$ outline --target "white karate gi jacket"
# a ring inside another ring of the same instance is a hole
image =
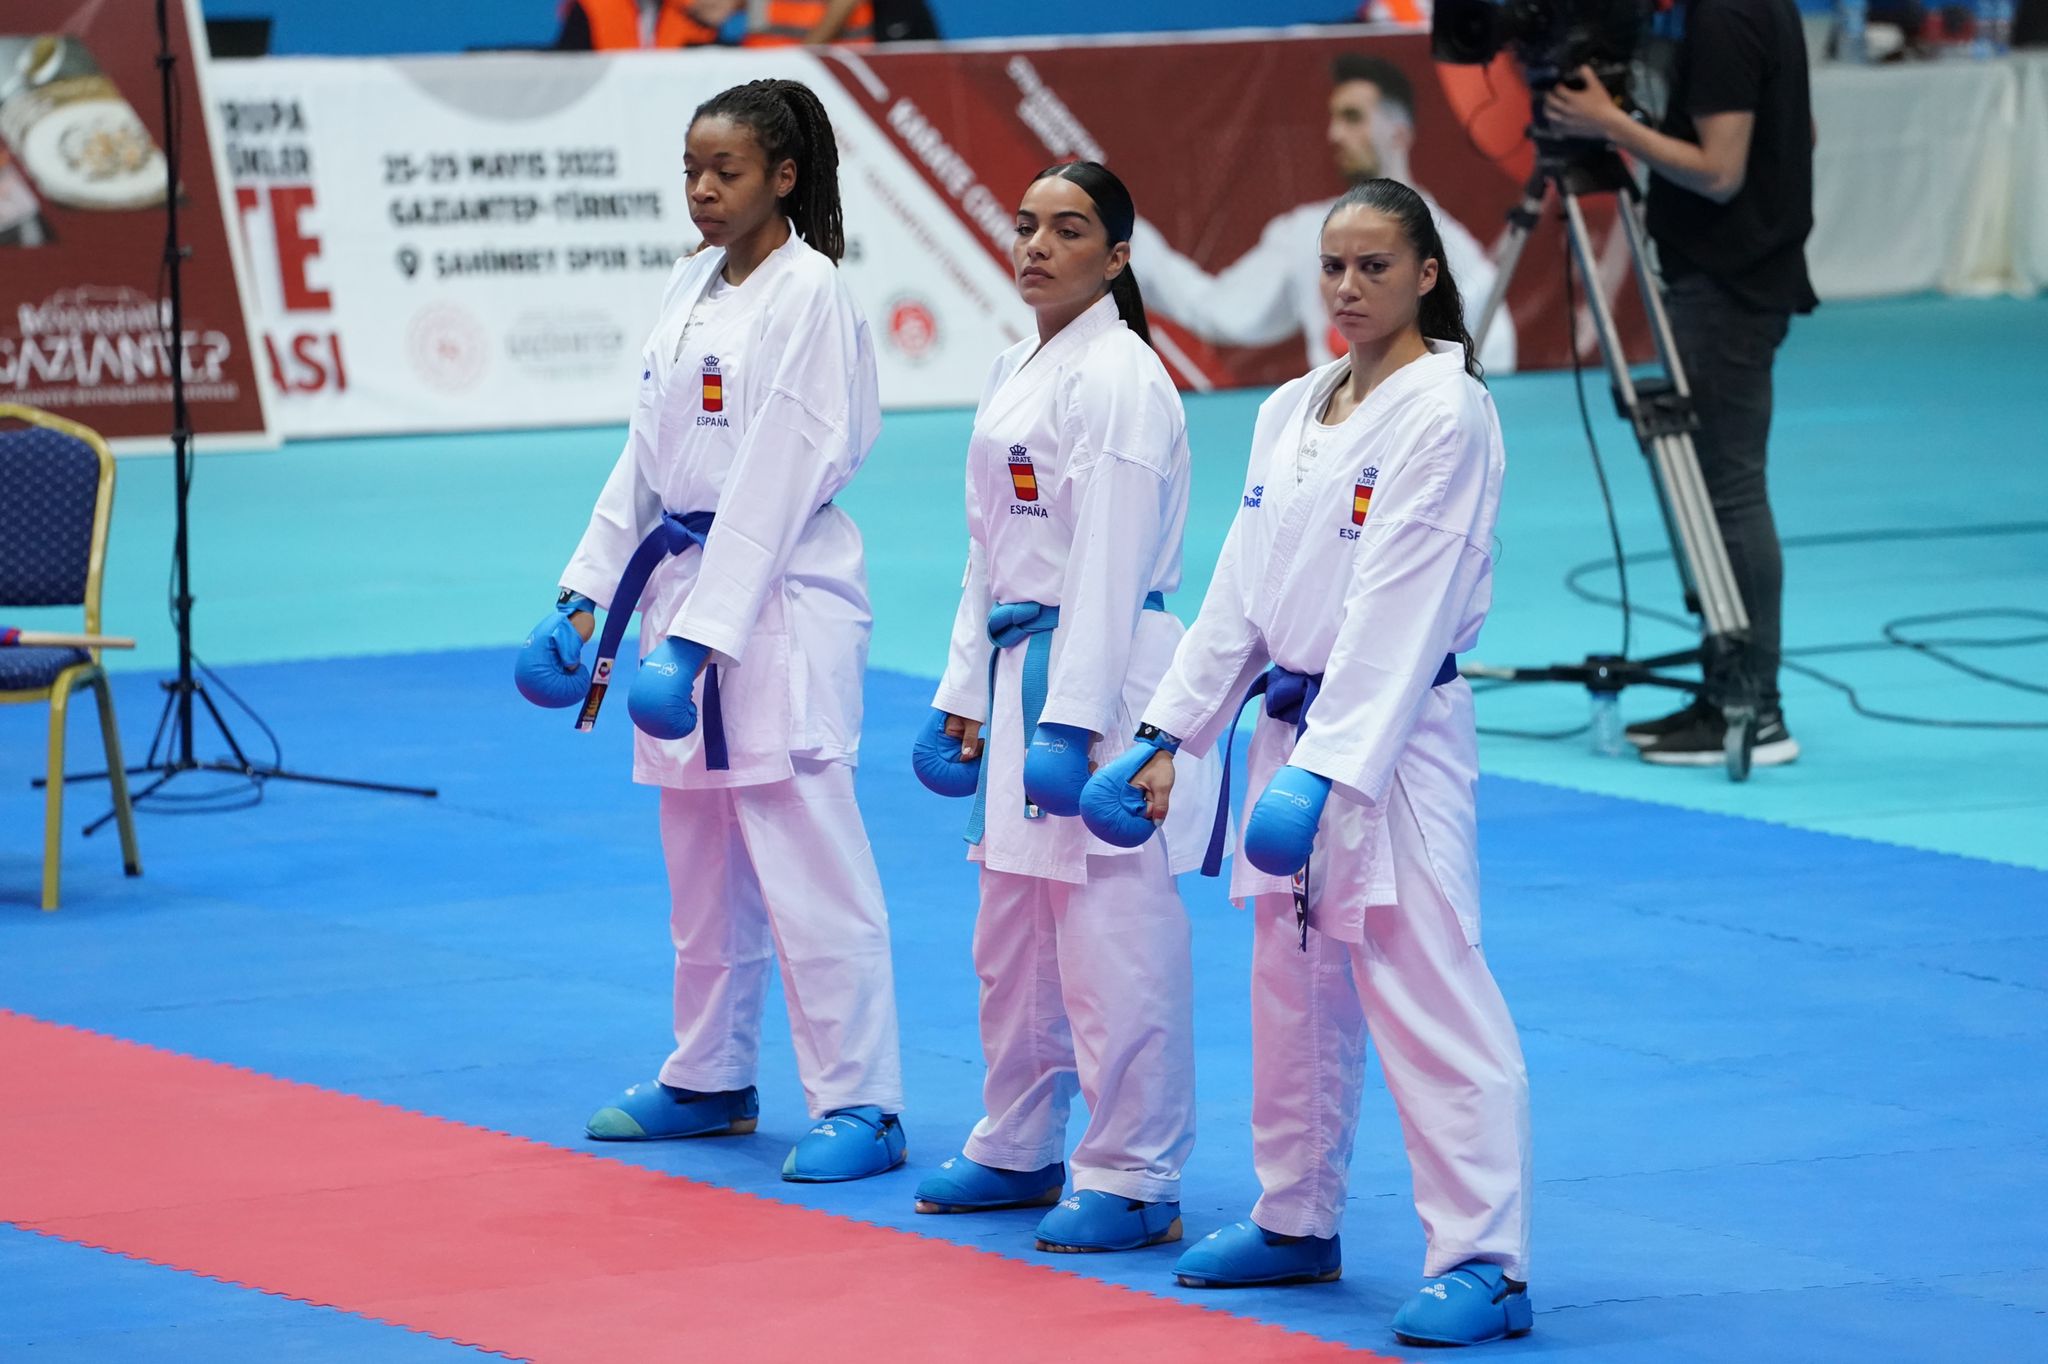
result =
[[[988,613],[994,603],[1035,602],[1061,608],[1042,723],[1068,724],[1098,735],[1090,759],[1104,764],[1130,747],[1139,710],[1156,686],[1184,631],[1176,616],[1142,607],[1147,593],[1178,588],[1191,459],[1179,395],[1156,355],[1121,319],[1107,295],[1041,347],[1035,338],[1020,342],[996,359],[980,401],[968,453],[966,487],[970,547],[945,675],[932,704],[943,711],[985,722],[990,719]],[[1020,686],[1027,644],[1003,651],[986,756],[987,817],[983,842],[969,854],[995,870],[1082,884],[1088,857],[1127,853],[1091,836],[1078,817],[1026,818],[1022,780],[1024,743]],[[1196,795],[1186,818],[1167,822],[1169,860],[1175,873],[1199,866],[1206,835]],[[1216,769],[1189,756],[1179,776],[1195,792],[1216,790]]]
[[[1396,850],[1390,846],[1387,813],[1390,791],[1398,781],[1414,806],[1425,848],[1401,853],[1425,856],[1475,944],[1479,904],[1475,803],[1477,745],[1470,688],[1462,679],[1431,685],[1446,654],[1471,649],[1490,603],[1493,538],[1504,468],[1504,446],[1491,397],[1464,372],[1459,346],[1431,341],[1431,353],[1389,376],[1323,445],[1305,480],[1296,485],[1296,459],[1305,426],[1348,372],[1348,360],[1336,361],[1280,388],[1260,407],[1240,506],[1197,620],[1183,641],[1144,719],[1185,740],[1183,751],[1206,752],[1225,734],[1254,678],[1270,664],[1325,677],[1304,735],[1260,712],[1249,755],[1247,811],[1280,766],[1291,762],[1333,782],[1311,864],[1309,922],[1337,940],[1361,941],[1365,906],[1396,904]],[[1287,892],[1288,880],[1262,874],[1239,856],[1230,881],[1233,897]]]
[[[675,351],[691,309],[726,261],[723,249],[707,249],[678,262],[664,291],[661,318],[648,341],[629,436],[561,583],[609,610],[632,610],[636,603],[610,601],[628,558],[663,513],[716,512],[707,545],[669,558],[654,571],[640,600],[642,657],[669,634],[707,645],[719,667],[730,770],[707,771],[701,750],[703,726],[680,740],[662,741],[635,730],[635,781],[685,789],[752,785],[787,779],[795,757],[854,762],[858,747],[864,670],[871,622],[861,537],[850,517],[830,503],[863,463],[880,426],[875,359],[867,325],[834,264],[793,233],[727,298],[707,329],[690,332],[680,357]],[[629,724],[623,696],[616,696],[599,723]]]

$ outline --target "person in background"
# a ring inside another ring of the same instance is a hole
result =
[[[1141,218],[1136,225],[1132,252],[1146,261],[1147,293],[1155,311],[1215,344],[1266,346],[1299,334],[1305,341],[1310,365],[1321,367],[1349,350],[1330,324],[1322,301],[1317,263],[1321,226],[1336,201],[1333,197],[1293,208],[1272,219],[1251,251],[1213,276],[1171,247],[1157,229]],[[1353,186],[1383,176],[1417,188],[1437,225],[1449,265],[1463,286],[1468,322],[1476,322],[1498,273],[1486,249],[1415,183],[1410,160],[1415,138],[1413,89],[1403,70],[1382,58],[1347,52],[1333,62],[1327,140],[1340,174]],[[1477,355],[1488,374],[1510,373],[1516,365],[1515,321],[1503,307]]]
[[[1759,692],[1752,763],[1765,767],[1794,761],[1800,750],[1784,720],[1779,685],[1784,564],[1765,479],[1775,354],[1789,332],[1790,317],[1816,308],[1803,247],[1813,225],[1813,126],[1803,26],[1793,0],[1693,0],[1686,6],[1669,101],[1659,129],[1635,121],[1587,68],[1546,95],[1545,122],[1560,134],[1606,140],[1650,167],[1647,229],[1658,248],[1669,315],[1699,420],[1694,446],[1750,625],[1749,667]],[[1721,766],[1725,731],[1714,668],[1707,669],[1704,693],[1684,710],[1627,728],[1646,761],[1662,765]]]
[[[568,0],[562,11],[562,23],[553,47],[557,50],[572,51],[678,48],[716,44],[724,24],[744,7],[745,0]]]
[[[864,43],[873,40],[875,25],[873,0],[749,0],[748,31],[743,43],[748,46],[817,45],[831,43]]]

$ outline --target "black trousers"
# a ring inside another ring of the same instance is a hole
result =
[[[1781,547],[1769,501],[1766,472],[1767,446],[1772,413],[1772,371],[1775,355],[1789,330],[1790,313],[1751,310],[1708,276],[1689,272],[1667,281],[1667,308],[1700,423],[1695,439],[1699,463],[1750,624],[1752,665],[1765,711],[1779,707],[1783,570]]]

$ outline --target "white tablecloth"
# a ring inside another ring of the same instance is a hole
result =
[[[1940,290],[1953,293],[2033,292],[2048,285],[2048,57],[2029,55],[1991,61],[1852,67],[1822,64],[1813,73],[1813,102],[1819,138],[1815,160],[1815,229],[1807,250],[1816,289],[1824,298],[1847,299]]]

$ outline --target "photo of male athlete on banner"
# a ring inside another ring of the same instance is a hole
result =
[[[1301,336],[1313,366],[1333,361],[1346,348],[1329,324],[1319,292],[1316,241],[1335,194],[1287,210],[1271,220],[1254,247],[1218,273],[1209,273],[1172,247],[1153,225],[1140,219],[1133,240],[1134,260],[1142,261],[1149,303],[1160,313],[1214,344],[1266,345]],[[1468,302],[1468,327],[1492,290],[1496,272],[1489,251],[1419,184],[1410,159],[1416,142],[1415,95],[1402,67],[1382,56],[1346,50],[1332,60],[1327,141],[1338,172],[1353,185],[1382,175],[1415,187],[1430,208]],[[1480,361],[1488,374],[1509,373],[1517,366],[1516,330],[1512,316],[1504,309],[1480,347]]]

